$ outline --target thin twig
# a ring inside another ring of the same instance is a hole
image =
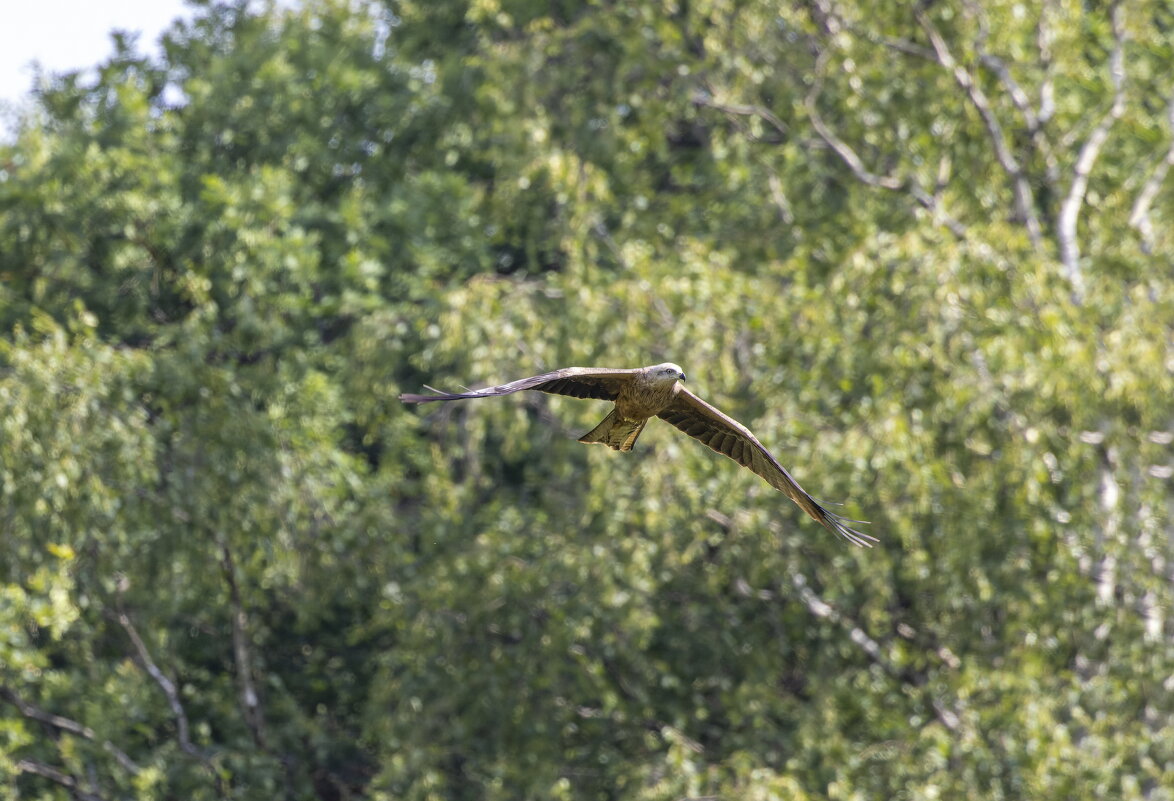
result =
[[[878,45],[902,54],[933,62],[937,60],[934,52],[930,49],[906,39],[888,37],[878,34],[864,26],[850,24],[845,27],[852,33],[873,44]]]
[[[593,225],[591,230],[609,249],[618,264],[626,270],[632,270],[631,261],[625,257],[621,248],[602,219],[597,219]],[[661,298],[651,290],[646,281],[641,281],[641,285],[646,287],[653,307],[660,317],[662,323],[667,330],[675,327],[676,321],[671,311]]]
[[[807,102],[807,110],[813,126],[821,138],[840,158],[859,181],[869,186],[891,190],[900,190],[904,184],[903,180],[890,175],[880,175],[868,169],[853,148],[837,136],[826,124],[817,110],[814,102],[810,96]]]
[[[721,112],[731,118],[754,117],[761,119],[777,131],[781,138],[777,140],[769,140],[773,143],[784,141],[790,133],[786,124],[767,108],[761,105],[724,103],[717,101],[710,92],[702,90],[696,90],[691,97],[694,105],[710,108]],[[761,136],[754,139],[761,140]]]

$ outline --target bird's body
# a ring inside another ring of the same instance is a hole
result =
[[[632,380],[621,388],[615,400],[616,411],[625,420],[646,420],[667,408],[682,388],[677,380],[685,380],[685,375],[679,366],[670,362],[650,367],[642,368],[632,375]]]
[[[579,442],[604,444],[616,450],[630,451],[650,418],[658,417],[754,472],[788,496],[810,516],[825,527],[858,545],[870,547],[877,539],[847,526],[848,521],[829,511],[802,489],[789,473],[745,427],[688,391],[680,383],[686,376],[677,364],[665,363],[642,368],[627,369],[571,367],[468,393],[444,393],[433,389],[434,395],[403,394],[399,398],[407,404],[491,397],[527,390],[613,401],[615,406],[599,425],[580,438]]]
[[[649,419],[669,407],[680,389],[678,379],[684,379],[684,374],[678,366],[670,363],[639,369],[630,380],[622,386],[616,396],[614,409],[595,429],[580,438],[579,442],[604,444],[616,450],[629,451]]]

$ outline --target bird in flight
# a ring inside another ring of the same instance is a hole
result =
[[[580,438],[579,442],[603,444],[620,451],[630,451],[650,418],[658,417],[711,448],[744,466],[784,493],[812,518],[831,531],[859,546],[871,547],[878,539],[848,526],[855,522],[829,511],[803,489],[790,474],[746,427],[689,391],[681,383],[687,376],[677,364],[664,363],[646,367],[627,369],[569,367],[500,385],[463,393],[448,393],[426,386],[432,395],[402,394],[399,399],[407,404],[493,397],[529,390],[581,398],[614,401],[614,407],[599,425]]]

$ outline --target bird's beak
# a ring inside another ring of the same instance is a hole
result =
[[[682,371],[679,375],[679,379],[683,381],[687,380],[686,379],[686,374]]]

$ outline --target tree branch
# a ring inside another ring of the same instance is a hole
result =
[[[870,636],[859,626],[836,609],[822,600],[809,586],[805,576],[800,573],[793,573],[792,582],[797,590],[801,601],[816,616],[836,624],[848,631],[849,639],[861,648],[871,661],[887,673],[892,678],[903,683],[919,684],[921,682],[911,682],[905,672],[894,666],[884,655],[880,644]],[[958,714],[927,693],[928,703],[938,721],[951,732],[957,733],[961,726],[961,720]]]
[[[77,722],[42,710],[31,703],[23,700],[9,687],[5,685],[0,685],[0,699],[7,701],[18,709],[22,715],[60,730],[90,739],[94,739],[94,732],[87,727]]]
[[[819,58],[816,69],[816,77],[811,90],[805,99],[805,107],[813,127],[822,140],[837,154],[857,179],[866,185],[887,190],[908,192],[916,202],[932,214],[935,221],[945,226],[960,239],[966,236],[965,226],[943,210],[937,195],[932,195],[924,190],[911,179],[904,179],[889,175],[879,175],[868,169],[854,149],[835,134],[819,114],[816,101],[822,90],[822,67],[826,57],[826,50]]]
[[[1164,157],[1155,164],[1134,203],[1129,220],[1130,225],[1138,229],[1142,237],[1143,250],[1148,254],[1153,250],[1153,227],[1149,216],[1152,203],[1158,194],[1171,166],[1174,165],[1174,136],[1172,135],[1170,144]],[[1168,106],[1167,121],[1172,134],[1174,134],[1174,97],[1172,97]]]
[[[936,59],[932,51],[920,45],[905,39],[887,37],[876,32],[867,25],[858,25],[836,15],[831,3],[826,0],[811,0],[808,9],[812,19],[825,37],[830,38],[836,36],[841,30],[845,30],[873,44],[881,46],[903,54],[932,61]]]
[[[236,574],[236,567],[227,543],[222,541],[220,545],[223,571],[229,590],[232,609],[232,635],[234,659],[242,706],[243,716],[256,744],[262,749],[267,750],[266,724],[258,693],[252,678],[252,662],[248,643],[247,618],[242,601]]]
[[[987,130],[994,149],[996,158],[1011,181],[1017,216],[1027,229],[1030,240],[1036,247],[1041,243],[1042,228],[1035,210],[1031,188],[1020,164],[1013,154],[1001,125],[992,108],[989,100],[971,73],[957,62],[941,34],[925,13],[924,9],[919,4],[914,10],[914,17],[928,37],[940,65],[950,72],[959,86],[965,91]]]
[[[989,52],[986,47],[990,31],[982,5],[974,0],[964,0],[968,13],[976,19],[979,30],[975,37],[975,50],[980,64],[993,72],[1005,88],[1010,99],[1023,118],[1027,129],[1038,149],[1046,155],[1050,155],[1050,148],[1046,140],[1036,139],[1043,127],[1039,116],[1032,107],[1030,99],[1025,91],[1014,78],[1003,59]]]
[[[822,81],[817,79],[816,85],[806,99],[805,106],[814,128],[820,137],[840,158],[860,182],[872,187],[896,191],[901,189],[905,183],[900,179],[892,176],[879,175],[869,170],[854,149],[836,135],[826,124],[817,110],[815,100],[821,87]]]
[[[212,776],[218,793],[221,797],[225,797],[225,789],[221,777],[205,754],[191,741],[189,721],[180,699],[176,686],[160,669],[153,660],[143,641],[129,617],[124,611],[119,610],[113,617],[125,631],[133,646],[141,666],[161,689],[166,697],[176,723],[177,733],[177,741],[181,750],[204,765]]]
[[[1077,234],[1077,224],[1086,193],[1090,174],[1113,125],[1123,115],[1125,107],[1124,89],[1125,75],[1123,56],[1125,34],[1124,30],[1122,2],[1115,0],[1109,9],[1114,41],[1110,59],[1110,77],[1113,87],[1113,99],[1110,109],[1106,112],[1090,134],[1078,154],[1069,191],[1062,204],[1057,222],[1057,235],[1061,259],[1065,273],[1078,297],[1083,294],[1083,277],[1079,263],[1080,249]]]
[[[1104,603],[1112,603],[1117,587],[1117,559],[1115,546],[1119,539],[1122,526],[1121,489],[1116,477],[1119,470],[1118,452],[1116,447],[1104,444],[1103,440],[1096,442],[1101,458],[1099,497],[1102,512],[1101,516],[1102,523],[1095,531],[1095,542],[1097,550],[1101,555],[1101,560],[1095,571],[1094,578],[1096,582],[1098,598]]]
[[[79,736],[91,741],[96,741],[95,733],[90,728],[70,719],[45,711],[20,697],[16,692],[6,685],[0,685],[0,698],[15,706],[23,716],[65,732]],[[140,772],[140,768],[128,755],[108,740],[103,740],[102,745],[129,773],[136,774]]]
[[[908,40],[883,36],[876,33],[863,26],[848,25],[847,29],[854,34],[873,44],[884,47],[898,53],[929,61],[936,62],[936,56],[932,50]]]
[[[901,678],[900,673],[884,656],[880,645],[852,621],[848,620],[837,610],[822,600],[809,586],[805,576],[796,572],[792,577],[792,582],[796,588],[803,603],[813,614],[848,629],[850,639],[860,647],[870,659],[892,677]]]
[[[1030,133],[1038,130],[1040,126],[1040,121],[1031,106],[1029,98],[1026,93],[1014,78],[1003,60],[997,56],[979,49],[979,63],[994,72],[1006,90],[1013,104],[1023,117]]]
[[[769,170],[768,183],[772,199],[779,212],[780,219],[784,224],[789,225],[793,224],[794,218],[792,207],[783,189],[781,180],[775,172]],[[796,236],[801,236],[802,231],[796,231]]]
[[[710,91],[698,90],[692,94],[692,101],[694,105],[713,109],[721,112],[731,119],[737,119],[743,117],[755,117],[767,123],[779,133],[780,139],[776,140],[767,140],[774,144],[785,141],[790,132],[786,124],[767,108],[759,105],[722,103],[716,100]],[[760,141],[762,137],[755,137],[747,131],[747,135]]]
[[[76,778],[58,769],[46,764],[27,759],[21,759],[16,764],[16,769],[21,772],[30,773],[44,777],[69,790],[72,795],[82,801],[104,801],[104,797],[87,791],[81,788]]]
[[[1033,146],[1043,159],[1045,166],[1044,176],[1053,192],[1058,183],[1059,171],[1054,151],[1046,135],[1041,117],[1035,111],[1027,94],[1014,78],[1005,62],[999,57],[984,51],[979,47],[979,62],[996,75],[1005,88],[1012,103],[1020,113],[1023,119]]]
[[[142,667],[161,689],[166,697],[176,723],[178,744],[185,753],[202,760],[205,755],[191,742],[189,722],[175,685],[159,668],[152,659],[144,643],[127,614],[121,611],[116,614],[116,620],[123,628],[131,641]]]

